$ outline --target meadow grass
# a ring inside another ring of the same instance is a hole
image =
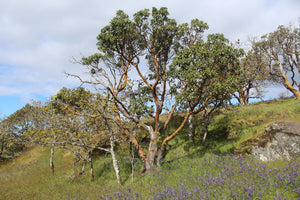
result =
[[[24,173],[20,174],[20,168],[1,168],[0,176],[1,180],[0,199],[297,199],[300,195],[300,167],[299,156],[290,161],[283,160],[265,163],[254,159],[250,157],[245,158],[241,156],[231,155],[224,155],[206,154],[201,157],[188,157],[178,158],[168,163],[166,163],[160,168],[152,172],[145,174],[136,173],[133,184],[130,179],[125,180],[124,186],[119,186],[116,182],[113,170],[109,159],[101,157],[95,160],[95,170],[103,172],[97,174],[94,182],[89,182],[89,175],[85,174],[77,179],[71,179],[71,170],[65,166],[61,166],[57,163],[60,159],[55,159],[58,167],[54,175],[52,175],[45,158],[48,156],[41,156],[37,162],[33,162],[27,165],[27,169],[23,169]],[[128,159],[120,160],[121,168],[128,164]],[[46,155],[50,151],[44,148]],[[31,152],[37,151],[34,148]]]
[[[56,173],[52,174],[49,165],[49,158],[50,150],[46,147],[33,147],[16,158],[0,165],[0,199],[6,200],[29,199],[121,199],[287,199],[287,200],[300,198],[300,158],[298,154],[291,161],[281,160],[264,163],[251,157],[243,150],[249,148],[251,141],[263,136],[265,127],[277,121],[300,121],[300,102],[292,99],[286,99],[269,102],[256,103],[242,107],[234,107],[216,116],[209,127],[209,134],[207,140],[204,144],[200,144],[201,136],[196,130],[201,130],[199,118],[194,120],[194,128],[196,133],[194,143],[189,141],[185,133],[186,127],[181,134],[169,143],[162,167],[145,174],[140,173],[143,164],[137,159],[135,166],[134,180],[132,183],[129,156],[127,152],[119,151],[118,156],[120,164],[121,174],[124,184],[119,186],[116,180],[110,155],[102,155],[94,158],[95,181],[91,183],[89,175],[89,166],[83,175],[73,179],[72,174],[72,153],[62,149],[56,149],[54,160]],[[244,157],[238,154],[243,151]]]

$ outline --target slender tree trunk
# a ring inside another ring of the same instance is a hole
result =
[[[132,185],[134,182],[134,161],[135,157],[134,150],[134,146],[131,142],[130,144],[130,148],[131,156],[130,154],[131,158],[131,165],[132,171],[131,175]],[[133,130],[133,136],[136,137],[137,129],[137,127],[138,129],[137,124],[135,124]]]
[[[88,152],[88,161],[90,165],[90,171],[91,177],[91,181],[94,181],[94,175],[93,164],[92,157],[90,149]]]
[[[1,142],[1,146],[0,155],[0,159],[2,156],[2,154],[4,150],[4,144],[5,143]]]
[[[110,152],[112,156],[113,164],[114,169],[116,174],[117,180],[120,185],[122,185],[122,181],[121,179],[119,167],[118,163],[114,150],[114,133],[111,127],[110,126],[109,121],[108,123],[107,118],[103,117],[103,119],[107,128],[108,128],[110,136]]]
[[[243,99],[243,95],[244,97],[243,93],[243,89],[241,89],[243,88],[239,89],[238,93],[237,91],[238,95],[234,94],[234,96],[241,106],[243,106],[243,102],[244,104]]]
[[[50,161],[49,159],[50,163],[50,168],[52,173],[54,174],[54,165],[53,161],[54,155],[54,146],[52,143],[50,150]]]
[[[113,141],[110,142],[111,144],[110,143],[111,147],[111,152],[113,163],[113,165],[115,172],[117,178],[118,184],[122,185],[122,181],[121,179],[119,167],[117,159],[114,151],[114,147],[112,146],[114,146]]]
[[[248,83],[248,85],[246,91],[246,95],[244,95],[243,102],[244,100],[244,105],[248,105],[250,96],[250,91],[253,87],[252,81],[251,79]]]
[[[244,104],[243,97],[240,96],[238,100],[241,106],[245,105]]]
[[[204,121],[202,124],[202,134],[203,132],[202,145],[205,141],[208,133],[209,120],[207,119],[203,119]]]
[[[202,125],[202,132],[203,136],[202,141],[202,145],[205,141],[208,133],[208,128],[210,119],[210,115],[211,115],[213,111],[211,111],[207,113],[207,109],[205,109],[202,117],[203,118]]]
[[[193,142],[193,135],[194,137],[193,130],[193,125],[192,121],[193,119],[193,115],[191,114],[188,119],[189,129],[189,138],[190,142]]]
[[[81,170],[79,174],[80,175],[82,175],[85,171],[85,167],[87,163],[87,161],[85,159]]]

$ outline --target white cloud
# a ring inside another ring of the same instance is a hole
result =
[[[10,96],[20,94],[21,91],[18,89],[14,87],[4,86],[0,86],[0,96]]]

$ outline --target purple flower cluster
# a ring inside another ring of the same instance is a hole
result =
[[[290,161],[283,162],[279,164],[265,163],[250,158],[244,158],[241,156],[228,155],[224,156],[212,155],[207,155],[202,158],[188,159],[178,159],[170,163],[166,163],[160,170],[142,176],[136,177],[134,185],[118,187],[111,186],[107,187],[101,187],[101,189],[92,188],[91,192],[92,198],[86,193],[74,196],[70,194],[68,199],[95,199],[95,194],[100,199],[107,200],[111,199],[134,200],[144,199],[153,200],[163,200],[168,199],[172,200],[187,199],[246,199],[274,199],[278,200],[289,199],[300,199],[300,164],[299,159],[295,158]],[[0,171],[0,184],[14,176],[24,173],[27,166],[22,166],[13,170],[8,168],[7,171]]]
[[[296,158],[280,169],[269,167],[267,165],[249,158],[244,158],[240,156],[235,156],[231,155],[225,156],[210,155],[198,160],[178,162],[178,165],[185,165],[184,171],[180,168],[172,170],[161,170],[155,173],[142,183],[144,189],[142,192],[139,187],[131,189],[129,187],[125,190],[114,192],[105,196],[101,196],[100,199],[150,199],[155,200],[166,199],[170,199],[174,200],[179,199],[265,199],[295,199],[300,196],[300,175],[299,171],[300,165]]]

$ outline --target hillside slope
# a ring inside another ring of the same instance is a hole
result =
[[[300,102],[293,99],[282,99],[273,101],[256,103],[242,107],[233,107],[215,117],[210,126],[207,141],[200,146],[201,136],[201,119],[195,116],[194,123],[195,139],[193,143],[188,140],[185,128],[178,138],[170,142],[163,166],[152,173],[144,174],[139,173],[143,165],[138,160],[135,164],[135,172],[133,178],[131,172],[131,166],[128,153],[119,151],[118,155],[124,186],[119,186],[116,182],[110,155],[103,155],[94,157],[95,181],[90,183],[88,171],[88,167],[83,175],[74,179],[72,175],[72,154],[66,150],[60,149],[55,150],[55,174],[52,174],[48,162],[50,150],[46,147],[35,146],[16,158],[0,165],[0,199],[7,200],[14,199],[155,199],[227,199],[297,199],[300,195],[300,157],[296,156],[293,160],[263,163],[247,156],[247,149],[252,145],[250,141],[263,135],[265,127],[277,121],[300,121]],[[236,154],[244,154],[244,158]],[[175,127],[176,122],[172,122]]]

